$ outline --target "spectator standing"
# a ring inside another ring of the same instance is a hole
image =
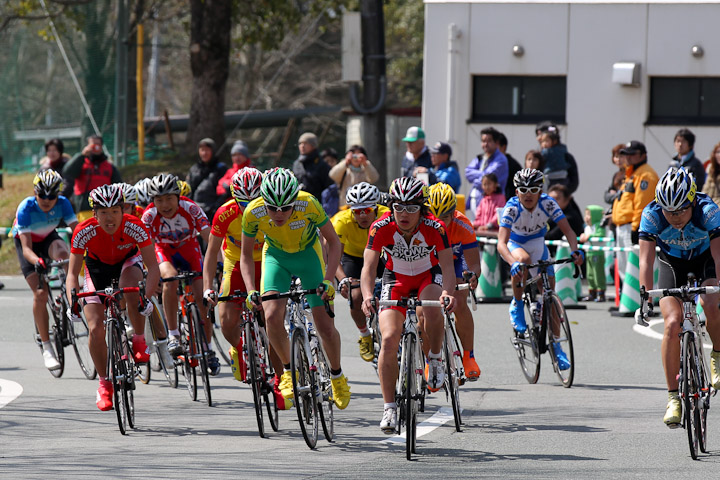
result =
[[[705,184],[702,191],[710,196],[713,202],[720,205],[720,143],[716,144],[711,153],[710,157],[706,162],[708,165],[706,171],[707,172]]]
[[[366,182],[373,185],[379,178],[379,173],[368,159],[366,149],[359,145],[353,145],[346,153],[345,158],[331,169],[329,173],[330,178],[338,185],[339,206],[346,206],[346,194],[349,188],[361,182]]]
[[[44,147],[46,155],[40,161],[40,165],[39,172],[51,169],[62,175],[62,171],[64,166],[71,158],[68,154],[64,153],[64,144],[59,138],[52,138],[45,143]],[[63,178],[63,188],[60,193],[60,195],[64,196],[69,200],[71,199],[74,183],[67,178]]]
[[[232,165],[227,170],[221,179],[220,179],[216,188],[216,192],[219,197],[219,204],[221,205],[230,198],[231,194],[230,187],[232,182],[232,178],[234,174],[243,168],[252,166],[250,155],[247,145],[242,140],[238,140],[233,145],[231,149],[231,157]]]
[[[293,172],[298,180],[302,184],[301,189],[316,197],[319,201],[322,197],[323,190],[334,184],[333,180],[329,177],[330,166],[324,161],[320,157],[318,149],[318,140],[316,135],[307,131],[300,136],[298,142],[299,156],[293,164]]]
[[[401,177],[416,177],[418,173],[428,174],[428,185],[436,183],[437,179],[431,170],[432,164],[430,152],[425,143],[425,133],[421,127],[414,126],[407,129],[406,136],[401,140],[406,143],[406,153],[401,163]]]
[[[605,267],[605,253],[602,251],[595,251],[589,250],[586,255],[587,261],[587,277],[589,289],[589,295],[583,298],[583,301],[605,302],[606,279],[604,265]],[[598,205],[588,205],[585,210],[584,220],[585,222],[585,228],[579,239],[580,243],[586,243],[592,238],[605,237],[605,233],[603,213],[603,208]]]
[[[109,160],[103,150],[103,141],[101,136],[93,135],[87,138],[87,144],[83,149],[64,165],[61,175],[73,184],[73,196],[72,201],[79,223],[94,216],[88,201],[90,191],[100,186],[122,182],[121,176],[118,170]]]
[[[576,160],[568,150],[565,159],[567,163],[567,185],[571,194],[575,192],[579,185],[579,173]],[[564,145],[561,141],[560,131],[556,124],[550,121],[544,121],[537,125],[535,131],[536,135],[536,139],[540,145],[544,133],[552,130],[556,132],[558,137],[558,145]]]
[[[689,129],[683,128],[676,133],[674,139],[674,146],[676,153],[669,167],[683,167],[694,176],[696,185],[698,191],[702,191],[706,178],[705,170],[701,161],[696,157],[694,153],[695,135]]]
[[[517,160],[511,155],[506,152],[508,144],[507,137],[501,132],[500,132],[498,144],[498,148],[506,157],[508,164],[508,174],[507,178],[510,179],[514,178],[514,175],[523,168]],[[507,181],[504,191],[506,199],[512,198],[515,194],[515,188],[511,181]],[[538,167],[530,167],[534,169]]]
[[[320,155],[323,160],[328,164],[331,169],[336,165],[337,165],[339,161],[339,157],[337,152],[334,148],[328,147],[322,151]]]
[[[638,242],[638,231],[643,209],[654,199],[656,186],[658,182],[658,176],[654,169],[647,163],[647,151],[645,145],[641,142],[634,140],[627,143],[619,152],[622,164],[626,165],[624,184],[619,196],[614,200],[612,211],[612,220],[616,227],[616,246],[628,249]],[[628,252],[617,252],[617,266],[620,277],[624,281]]]
[[[623,162],[623,157],[619,154],[620,150],[624,148],[626,144],[617,144],[612,150],[611,162],[618,170],[613,170],[613,174],[610,185],[604,195],[605,203],[612,205],[622,186],[625,173],[625,166]]]
[[[547,194],[554,199],[560,207],[568,221],[573,232],[578,236],[584,232],[584,215],[574,200],[572,195],[566,185],[556,184],[550,187]],[[545,236],[546,240],[561,240],[564,234],[555,222],[550,219],[548,221],[548,230]]]
[[[545,161],[544,174],[549,186],[557,184],[568,185],[568,164],[566,160],[567,154],[567,147],[559,142],[559,135],[557,129],[552,125],[548,130],[542,134],[541,139],[542,154]]]
[[[227,170],[227,166],[216,157],[216,144],[214,140],[210,138],[203,138],[198,144],[198,152],[199,160],[191,167],[186,179],[191,189],[191,198],[205,213],[208,218],[213,218],[216,210],[222,203],[222,199],[217,192],[218,183]]]
[[[451,159],[452,153],[452,148],[448,143],[442,142],[437,142],[434,146],[429,149],[431,156],[432,170],[438,182],[445,183],[452,187],[455,193],[458,193],[461,185],[461,179],[457,163]]]
[[[481,146],[484,153],[476,156],[465,169],[465,173],[467,180],[472,184],[472,189],[466,203],[466,208],[470,208],[474,213],[484,194],[482,188],[482,178],[489,173],[493,173],[496,175],[501,191],[505,191],[508,178],[508,160],[498,147],[501,133],[491,126],[481,130]]]
[[[505,194],[500,190],[496,175],[493,173],[488,173],[483,178],[483,190],[485,193],[476,210],[473,225],[477,235],[496,237],[499,229],[498,216],[498,209],[504,207],[506,203]]]

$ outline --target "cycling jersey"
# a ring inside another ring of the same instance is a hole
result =
[[[241,252],[242,228],[243,210],[233,198],[222,205],[216,212],[213,219],[211,233],[212,235],[223,239],[223,252],[226,259],[233,261],[239,261]],[[262,250],[264,243],[264,235],[260,232],[255,238],[253,250],[253,260],[259,262],[262,257]]]
[[[42,212],[34,195],[23,200],[18,206],[16,217],[11,233],[15,237],[19,237],[19,234],[30,233],[33,244],[43,240],[58,227],[62,220],[68,225],[77,221],[76,216],[70,203],[64,196],[59,196],[55,205],[49,212]]]
[[[464,254],[464,250],[478,247],[478,243],[471,223],[467,217],[456,209],[452,218],[446,226],[448,239],[453,251],[453,255],[456,277],[461,278],[464,271],[468,269]]]
[[[93,217],[79,224],[76,228],[71,241],[71,253],[82,255],[87,253],[87,257],[107,265],[115,265],[131,257],[137,253],[137,249],[152,245],[149,233],[143,223],[132,215],[124,214],[121,225],[113,235],[106,233],[99,225],[97,219]]]
[[[433,217],[427,216],[421,217],[417,229],[412,236],[409,242],[406,241],[389,212],[371,225],[368,241],[367,248],[371,250],[381,252],[386,262],[386,269],[402,275],[413,276],[426,272],[439,263],[438,252],[450,247],[444,225]]]
[[[354,257],[363,257],[365,248],[367,243],[369,228],[364,229],[359,226],[351,209],[346,209],[337,213],[332,217],[331,221],[340,241],[344,245],[343,252]],[[379,205],[377,208],[377,219],[390,210],[387,207]]]
[[[262,196],[249,203],[243,214],[242,225],[242,232],[251,237],[255,237],[259,231],[265,234],[265,245],[286,253],[295,253],[313,246],[318,239],[317,229],[322,227],[330,220],[316,198],[305,191],[300,191],[294,206],[294,210],[287,222],[281,226],[274,225],[269,216]]]
[[[133,215],[137,217],[139,219],[141,219],[144,212],[144,209],[141,207],[137,205],[134,205],[133,210]]]
[[[685,260],[693,259],[710,248],[710,240],[720,235],[720,210],[707,194],[697,193],[697,199],[694,205],[691,220],[680,230],[672,227],[663,214],[660,206],[654,200],[643,209],[639,230],[639,238],[655,241],[662,252],[670,256]]]
[[[156,244],[171,245],[177,247],[191,240],[195,241],[195,231],[199,232],[209,228],[209,222],[205,214],[199,206],[194,202],[185,198],[180,198],[178,202],[178,210],[172,218],[166,218],[159,213],[153,202],[148,206],[142,216],[142,220],[150,232],[152,237]]]
[[[556,223],[566,217],[562,210],[554,199],[548,195],[542,193],[536,206],[532,211],[527,210],[521,203],[518,197],[513,197],[509,200],[504,208],[499,222],[499,226],[511,229],[510,239],[517,243],[521,244],[536,238],[543,238],[547,230],[547,223],[548,219],[552,219]]]

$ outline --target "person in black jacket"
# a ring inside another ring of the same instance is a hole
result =
[[[508,144],[507,137],[501,131],[498,142],[498,149],[506,156],[508,163],[508,181],[505,188],[504,193],[507,201],[508,200],[516,195],[515,187],[512,181],[515,174],[523,168],[516,159],[506,152]]]
[[[198,153],[200,160],[192,166],[186,178],[186,182],[190,185],[192,193],[192,198],[202,209],[209,218],[213,218],[215,212],[220,205],[222,199],[216,192],[218,183],[225,173],[227,169],[226,165],[215,156],[216,148],[215,142],[210,138],[204,138],[198,144]]]
[[[579,172],[577,163],[573,155],[569,151],[565,153],[565,160],[567,164],[567,186],[570,194],[574,193],[577,189],[579,185]],[[552,121],[543,121],[537,125],[535,131],[538,144],[540,144],[542,136],[551,129],[551,126],[557,134],[558,144],[562,146],[558,127]]]
[[[584,214],[573,199],[568,187],[561,184],[555,184],[549,188],[548,195],[556,201],[565,215],[572,229],[578,236],[584,232]],[[548,220],[548,230],[545,236],[545,240],[560,240],[563,236],[562,232],[555,222]],[[549,247],[550,253],[554,256],[556,247]]]
[[[329,176],[330,167],[320,156],[318,150],[318,140],[316,135],[307,131],[301,135],[298,141],[299,157],[294,161],[292,170],[300,183],[302,184],[301,189],[313,195],[320,201],[324,190],[335,183]]]

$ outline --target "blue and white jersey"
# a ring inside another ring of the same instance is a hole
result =
[[[504,208],[499,222],[499,226],[511,229],[510,239],[517,243],[524,243],[532,239],[544,237],[547,230],[547,223],[548,219],[552,219],[556,223],[565,218],[564,213],[555,200],[547,194],[542,193],[536,206],[532,211],[526,209],[521,203],[517,196],[513,197],[509,200]]]
[[[643,209],[639,230],[639,239],[654,240],[661,251],[670,256],[685,260],[694,258],[706,251],[710,246],[710,240],[720,235],[720,209],[707,194],[697,192],[691,220],[680,230],[672,227],[663,214],[660,206],[654,200]]]
[[[11,234],[16,237],[24,233],[30,233],[34,243],[43,241],[63,220],[68,225],[78,220],[68,199],[63,196],[59,196],[55,205],[49,212],[43,212],[40,208],[34,195],[26,198],[19,204],[14,225]]]

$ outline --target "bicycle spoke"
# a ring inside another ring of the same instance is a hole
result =
[[[262,377],[258,368],[257,352],[255,347],[256,343],[256,339],[253,330],[252,322],[246,322],[244,329],[244,336],[243,345],[246,350],[248,362],[247,368],[248,372],[247,378],[250,382],[252,390],[258,429],[260,437],[264,437],[264,430],[263,411],[261,387]]]
[[[545,319],[548,323],[548,342],[550,355],[553,363],[553,366],[563,386],[567,388],[571,387],[574,379],[574,370],[575,364],[573,343],[570,328],[570,323],[565,309],[560,298],[553,292],[548,303],[549,310]],[[560,361],[555,354],[554,348],[560,348],[567,358],[569,365],[562,365]]]
[[[311,370],[305,348],[305,329],[295,328],[291,341],[291,371],[293,383],[293,389],[299,423],[307,445],[312,449],[316,447],[318,430],[318,411],[317,404],[313,390],[314,382],[314,374]]]

